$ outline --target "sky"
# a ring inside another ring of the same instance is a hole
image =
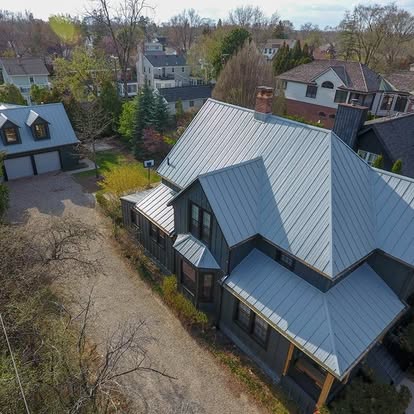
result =
[[[236,7],[250,4],[261,7],[264,12],[270,16],[276,11],[283,20],[291,20],[297,29],[303,24],[309,22],[317,24],[322,28],[329,26],[336,26],[340,21],[345,11],[360,2],[355,1],[321,0],[281,0],[277,1],[271,0],[194,0],[147,0],[149,4],[155,7],[154,11],[145,12],[158,23],[165,21],[185,8],[194,8],[201,16],[215,20],[226,18],[230,10]],[[82,15],[85,9],[91,7],[93,0],[16,0],[10,1],[0,0],[0,9],[7,9],[13,11],[19,11],[30,10],[38,18],[47,19],[50,14],[61,14]],[[414,0],[399,0],[396,4],[414,14]],[[386,5],[390,1],[380,0],[360,0],[364,4],[377,3]],[[119,0],[110,0],[111,4],[116,4]]]

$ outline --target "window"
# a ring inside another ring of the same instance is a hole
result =
[[[295,263],[295,259],[279,250],[276,253],[276,261],[277,261],[288,269],[293,270]]]
[[[132,209],[130,211],[130,215],[131,225],[134,225],[132,226],[138,227],[137,213]]]
[[[17,128],[13,127],[7,127],[3,129],[5,138],[7,144],[13,144],[18,143],[18,135]]]
[[[251,320],[252,312],[250,308],[244,304],[242,302],[238,301],[237,306],[236,316],[236,320],[239,324],[239,325],[250,332],[251,326]]]
[[[151,223],[149,228],[150,238],[161,247],[164,248],[165,248],[165,233],[156,226],[155,224]]]
[[[257,315],[255,315],[253,325],[253,335],[260,343],[264,344],[268,341],[267,340],[269,329],[269,325],[261,318]]]
[[[335,94],[334,102],[337,103],[345,103],[347,100],[348,93],[347,91],[337,90]]]
[[[321,86],[323,87],[321,88],[334,89],[334,87],[333,83],[329,81],[324,81],[326,82],[323,82]]]
[[[379,156],[378,154],[371,153],[367,151],[362,150],[358,150],[358,155],[363,159],[370,165],[372,165],[374,162]]]
[[[211,302],[213,298],[214,275],[210,273],[207,273],[202,276],[201,297],[202,301],[205,302]]]
[[[189,101],[189,106],[192,107],[194,107],[194,101],[192,100]]]
[[[184,66],[183,68],[182,66],[182,72],[186,71],[185,70]]]
[[[384,95],[380,108],[380,110],[385,110],[387,111],[391,109],[392,104],[393,100],[393,96],[387,95],[385,97]]]
[[[317,92],[317,86],[313,85],[308,85],[307,88],[306,93],[306,97],[313,98],[313,99],[316,98]]]
[[[319,112],[319,114],[318,115],[322,117],[326,117],[326,116],[325,112]]]
[[[172,71],[173,74],[175,70],[175,69],[173,66]]]
[[[350,103],[354,102],[359,105],[363,105],[365,97],[365,96],[362,95],[357,93],[352,93],[349,95],[349,99],[348,102]]]
[[[394,110],[398,112],[405,112],[408,100],[407,97],[402,96],[398,96],[396,100],[396,104],[395,105]]]
[[[146,67],[144,65],[144,73],[146,73]]]
[[[31,75],[29,78],[30,83],[34,83],[34,79]]]
[[[148,67],[148,72],[151,73],[151,67]]]
[[[193,236],[202,241],[207,245],[211,244],[210,243],[211,227],[212,222],[212,218],[211,214],[197,206],[197,204],[191,203],[190,231],[193,235]]]
[[[195,295],[196,287],[196,273],[195,269],[191,267],[188,263],[183,260],[180,262],[182,263],[181,270],[181,282],[184,287],[193,295]]]
[[[36,139],[43,139],[48,138],[48,128],[46,124],[44,123],[34,124],[33,129],[34,135]]]
[[[267,54],[267,48],[265,48],[264,51],[265,54]]]

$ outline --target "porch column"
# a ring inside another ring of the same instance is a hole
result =
[[[290,364],[293,354],[294,348],[294,344],[292,343],[290,343],[288,351],[287,356],[284,367],[283,372],[283,376],[285,376],[287,374]]]
[[[328,397],[331,388],[334,381],[334,376],[329,373],[328,373],[325,379],[319,398],[316,405],[319,408],[324,405]]]

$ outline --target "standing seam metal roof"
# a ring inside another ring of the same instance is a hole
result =
[[[302,124],[270,115],[265,122],[255,119],[254,111],[209,99],[158,169],[159,174],[177,186],[184,189],[195,180],[199,179],[230,248],[246,239],[247,235],[259,234],[332,279],[380,246],[390,246],[379,240],[381,228],[386,225],[385,216],[376,214],[378,208],[385,209],[388,215],[397,215],[390,204],[378,204],[376,180],[379,172],[368,165],[331,131]],[[389,253],[414,266],[414,254],[410,257],[405,251],[414,248],[408,239],[397,240]],[[409,206],[406,213],[414,223],[414,200],[407,201]],[[262,160],[249,164],[245,163],[258,158]],[[404,176],[394,180],[405,181]],[[236,168],[224,170],[232,165]],[[264,174],[258,174],[261,167]],[[260,188],[260,192],[255,192],[256,187]],[[257,226],[254,232],[254,221]]]
[[[393,292],[368,264],[362,265],[326,293],[322,292],[258,250],[253,250],[233,271],[225,282],[225,287],[245,303],[296,346],[328,370],[341,381],[369,348],[406,308]]]

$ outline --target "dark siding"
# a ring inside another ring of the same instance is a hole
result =
[[[392,167],[393,163],[381,143],[378,139],[373,129],[359,135],[358,137],[356,150],[360,149],[366,151],[376,154],[382,155],[384,159],[384,169],[390,171]]]
[[[77,167],[79,163],[79,155],[76,151],[74,146],[64,146],[66,147],[61,147],[59,151],[60,153],[61,165],[63,170],[71,170]]]
[[[150,222],[146,217],[137,212],[138,228],[132,225],[131,220],[131,211],[134,205],[134,203],[125,200],[121,200],[123,222],[124,226],[134,233],[138,242],[140,243],[151,256],[169,272],[174,273],[175,269],[174,250],[173,246],[174,242],[173,238],[166,236],[165,239],[165,248],[162,247],[150,238],[149,232],[150,226]]]
[[[289,346],[289,341],[282,336],[270,327],[270,334],[266,349],[259,344],[249,335],[235,323],[233,319],[235,304],[237,299],[227,290],[223,290],[222,304],[222,308],[219,326],[222,331],[226,334],[269,375],[274,378],[278,378],[282,375],[283,369],[286,359]]]
[[[176,234],[189,233],[189,206],[190,200],[212,214],[212,233],[210,251],[217,261],[223,271],[227,270],[229,251],[229,249],[209,203],[200,185],[197,181],[188,190],[184,192],[182,196],[178,198],[174,201],[174,210],[175,230]]]
[[[387,256],[380,252],[375,252],[368,260],[369,265],[374,269],[376,273],[382,277],[382,278],[398,296],[400,299],[405,300],[414,293],[414,270],[411,268]]]
[[[244,258],[248,256],[251,251],[255,248],[256,248],[257,242],[257,237],[254,238],[249,240],[231,249],[230,254],[230,263],[228,271],[228,273],[231,273],[234,269]]]
[[[296,259],[295,266],[293,272],[317,288],[324,292],[325,292],[331,287],[332,283],[327,277],[321,275]],[[256,243],[257,248],[264,253],[270,257],[275,259],[277,248],[263,239],[259,238]]]

